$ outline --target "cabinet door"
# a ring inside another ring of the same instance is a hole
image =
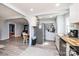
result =
[[[73,23],[79,22],[79,7],[76,6],[79,6],[79,4],[74,4],[70,6],[70,22]]]
[[[59,54],[62,56],[66,56],[66,43],[61,37],[60,40],[60,47]]]
[[[60,37],[56,36],[56,46],[59,52],[59,38]]]

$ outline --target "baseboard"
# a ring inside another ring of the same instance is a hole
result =
[[[3,41],[11,39],[9,38],[5,39],[0,39],[0,41]],[[21,36],[15,36],[17,37],[13,37],[15,38],[18,39],[16,38],[21,38]]]
[[[10,38],[6,39],[0,39],[0,41],[8,40]]]
[[[50,42],[54,42],[54,40],[44,40]]]

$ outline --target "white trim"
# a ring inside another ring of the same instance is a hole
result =
[[[5,40],[10,39],[8,38],[6,39],[0,39],[1,40]]]
[[[12,19],[21,18],[25,18],[21,16],[13,16],[11,17],[2,18],[6,20],[8,19]]]

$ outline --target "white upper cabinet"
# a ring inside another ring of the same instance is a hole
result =
[[[70,7],[70,22],[73,23],[78,23],[79,21],[79,4],[77,2],[76,4],[72,4]]]

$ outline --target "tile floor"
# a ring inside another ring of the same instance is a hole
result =
[[[54,42],[48,42],[48,41],[43,44],[36,44],[35,46],[32,46],[32,47],[28,47],[28,45],[27,44],[24,44],[22,43],[22,38],[13,38],[13,39],[9,39],[4,41],[0,41],[0,44],[2,44],[5,45],[5,48],[2,49],[0,49],[0,56],[37,56],[38,55],[38,56],[59,56],[58,51],[56,49]],[[38,52],[36,54],[34,54],[35,52]],[[42,52],[41,55],[40,52]],[[34,53],[33,52],[34,52]],[[30,54],[29,53],[30,53]]]
[[[22,43],[22,38],[12,38],[7,40],[1,41],[0,40],[0,44],[5,45],[5,48],[1,49],[0,50],[0,56],[17,56],[22,53],[26,48],[27,50],[28,45]]]

